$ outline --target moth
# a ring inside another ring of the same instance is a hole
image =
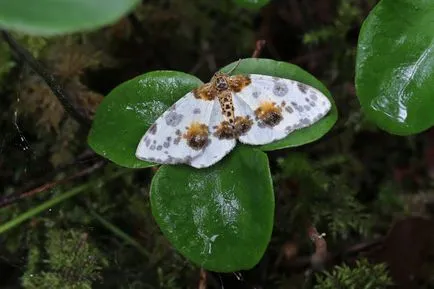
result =
[[[136,158],[146,161],[163,164],[179,164],[184,163],[196,168],[205,168],[217,163],[235,147],[237,140],[243,143],[251,145],[261,145],[270,143],[284,138],[295,130],[310,126],[325,116],[331,110],[331,103],[325,95],[315,88],[297,81],[282,78],[256,74],[242,75],[233,75],[217,72],[208,83],[202,85],[185,95],[174,104],[155,121],[141,139],[136,151]]]

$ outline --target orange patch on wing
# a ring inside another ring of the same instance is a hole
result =
[[[249,116],[237,116],[234,121],[234,124],[231,124],[231,123],[227,121],[222,121],[216,128],[215,126],[216,130],[213,135],[220,139],[232,139],[237,138],[242,135],[248,132],[251,128],[253,124],[253,120],[250,119]]]
[[[186,133],[183,134],[183,138],[187,139],[187,143],[192,149],[199,150],[203,148],[207,145],[209,140],[208,137],[208,126],[202,123],[197,122],[193,122],[187,129]]]
[[[231,139],[235,138],[234,129],[232,125],[227,121],[222,121],[216,128],[216,130],[213,135],[220,139]]]
[[[193,91],[194,96],[198,99],[209,100],[209,101],[214,100],[218,93],[213,84],[211,83],[206,83],[195,89]]]
[[[230,77],[228,82],[229,84],[230,89],[235,92],[240,92],[244,87],[248,86],[251,82],[251,81],[250,77],[243,75],[235,75]]]
[[[269,126],[275,126],[283,119],[282,112],[282,108],[278,106],[273,102],[267,101],[261,103],[259,107],[255,110],[255,114],[257,118],[263,122],[265,124]]]
[[[253,120],[251,120],[249,116],[237,116],[235,119],[235,126],[234,124],[235,135],[238,137],[248,132],[249,131],[253,124]]]

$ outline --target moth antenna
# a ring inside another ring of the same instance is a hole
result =
[[[239,59],[233,68],[231,68],[231,70],[226,74],[230,75],[239,65],[242,59]]]

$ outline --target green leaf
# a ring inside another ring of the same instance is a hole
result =
[[[299,146],[316,140],[320,138],[331,129],[337,120],[337,109],[329,91],[327,89],[322,83],[309,73],[297,66],[289,63],[276,61],[268,59],[248,58],[250,59],[242,59],[232,74],[242,73],[247,74],[257,74],[268,75],[295,80],[312,86],[318,89],[326,95],[330,100],[332,104],[332,108],[328,115],[316,123],[309,127],[295,131],[283,139],[260,147],[263,150],[267,151]],[[237,63],[238,61],[230,64],[221,69],[222,71],[227,72],[231,70]]]
[[[153,165],[135,158],[135,150],[140,139],[152,123],[172,104],[184,95],[202,83],[198,78],[181,72],[158,71],[145,74],[122,84],[115,88],[104,100],[98,108],[88,141],[94,151],[120,165],[133,168],[141,168]],[[282,62],[265,59],[243,59],[233,73],[255,73],[294,79],[313,86],[320,90],[328,96],[333,105],[332,111],[324,118],[310,127],[292,133],[285,139],[259,147],[264,150],[272,150],[302,145],[316,140],[321,137],[333,126],[337,118],[337,109],[327,89],[316,79],[311,75],[297,66]],[[236,63],[232,63],[221,70],[229,71]]]
[[[274,199],[272,185],[267,156],[262,152],[253,148],[239,145],[230,155],[214,166],[200,170],[185,166],[171,166],[165,165],[160,168],[154,177],[151,186],[151,198],[152,212],[163,233],[178,251],[194,263],[209,270],[221,272],[228,272],[251,268],[258,263],[263,255],[271,236],[273,223],[274,207]]]
[[[250,9],[252,9],[256,10],[261,8],[270,2],[270,0],[234,0],[234,1],[238,6]]]
[[[111,24],[133,9],[141,0],[0,0],[0,27],[15,30],[29,34],[47,36],[99,28],[105,25]]]
[[[362,107],[367,116],[381,128],[391,133],[402,135],[407,135],[420,132],[434,125],[434,99],[433,95],[434,87],[434,32],[432,19],[434,18],[434,2],[425,0],[382,0],[373,10],[363,24],[359,37],[356,67],[356,90]]]
[[[138,144],[141,138],[153,122],[171,105],[184,95],[202,83],[199,79],[191,75],[179,72],[171,71],[153,71],[145,74],[123,83],[111,91],[104,99],[97,110],[88,139],[88,143],[95,152],[105,157],[119,165],[132,168],[142,168],[154,165],[148,162],[138,160],[135,156],[135,152]]]

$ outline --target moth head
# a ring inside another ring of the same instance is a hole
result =
[[[228,81],[228,77],[226,74],[219,72],[217,72],[213,77],[213,82],[215,86],[218,91],[223,91],[228,89],[229,87]]]

